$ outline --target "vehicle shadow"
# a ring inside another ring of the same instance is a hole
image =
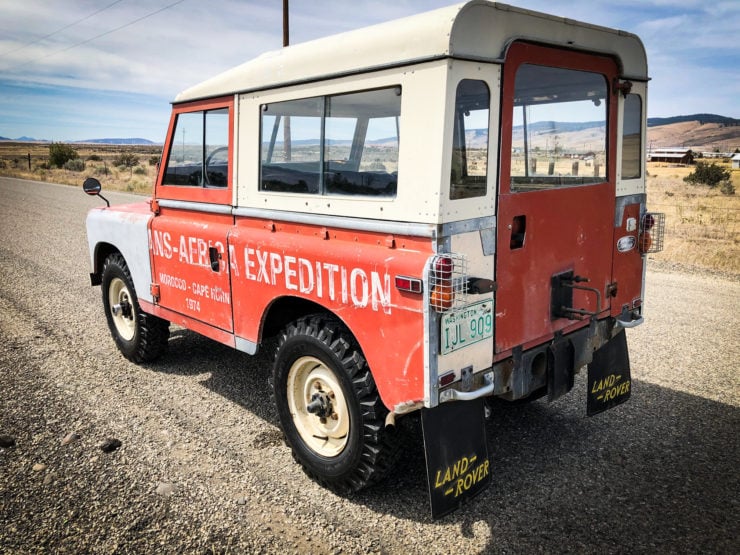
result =
[[[490,487],[463,507],[437,522],[459,525],[461,535],[486,542],[484,551],[607,552],[641,551],[662,552],[739,552],[740,546],[736,531],[740,516],[739,444],[740,408],[633,379],[633,396],[627,403],[590,419],[585,416],[586,398],[585,375],[580,374],[571,393],[549,405],[545,399],[522,405],[494,402],[486,430],[493,479]],[[271,401],[269,383],[273,344],[252,357],[183,329],[172,333],[169,355],[151,367],[154,371],[185,375],[206,373],[201,385],[246,409],[273,426],[279,426]],[[404,449],[400,462],[382,482],[347,499],[370,510],[426,525],[431,524],[422,436],[418,416],[400,418],[398,433],[404,434]]]
[[[489,536],[486,551],[605,552],[643,551],[660,552],[738,552],[740,545],[736,527],[740,520],[740,476],[738,472],[740,416],[738,408],[634,379],[634,392],[629,402],[592,418],[586,418],[585,376],[579,376],[573,393],[549,405],[544,399],[525,405],[493,404],[491,419],[486,422],[488,446],[492,469],[492,486],[457,511],[441,519],[441,523],[458,523],[463,535],[480,534],[480,523],[486,523]],[[392,477],[357,497],[357,502],[385,511],[390,495],[403,499],[392,507],[395,517],[430,523],[423,445],[418,441]]]

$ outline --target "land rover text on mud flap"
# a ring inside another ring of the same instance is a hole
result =
[[[494,396],[509,400],[561,397],[573,387],[575,372],[588,365],[588,415],[625,401],[630,394],[630,373],[624,329],[641,324],[646,254],[662,248],[663,215],[646,212],[644,152],[648,74],[644,47],[632,34],[480,0],[270,52],[184,91],[175,100],[153,196],[148,202],[92,209],[87,220],[93,285],[100,285],[108,324],[122,355],[135,362],[155,359],[165,351],[171,322],[250,354],[278,334],[272,382],[280,423],[295,457],[311,477],[336,491],[354,491],[376,481],[391,465],[401,440],[389,430],[399,416],[421,409],[433,513],[443,514],[487,483],[491,475],[485,447],[482,398]],[[85,190],[99,195],[100,183],[90,178]]]

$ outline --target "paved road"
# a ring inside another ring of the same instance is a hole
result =
[[[585,379],[578,375],[574,392],[552,404],[540,401],[525,406],[495,407],[487,429],[494,484],[466,508],[437,522],[429,519],[423,453],[414,424],[407,426],[412,438],[395,474],[380,485],[348,500],[316,486],[302,474],[282,442],[268,392],[269,355],[249,357],[183,330],[174,330],[167,359],[149,366],[135,366],[118,355],[105,324],[99,289],[88,286],[89,263],[84,227],[85,211],[100,202],[75,188],[0,178],[0,432],[16,438],[16,447],[0,450],[0,552],[336,552],[440,553],[509,552],[740,552],[739,525],[740,340],[737,311],[740,306],[739,281],[652,268],[648,276],[648,323],[629,333],[634,383],[631,402],[591,419],[585,417]],[[122,448],[105,455],[98,446],[107,436],[122,440]],[[112,203],[130,202],[138,197],[109,193]],[[72,431],[80,437],[65,446],[60,441]]]

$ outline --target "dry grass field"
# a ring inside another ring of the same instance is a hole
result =
[[[732,171],[732,181],[737,192],[733,195],[723,195],[719,189],[687,184],[682,179],[693,171],[693,167],[680,166],[658,163],[648,163],[648,210],[666,213],[666,228],[664,251],[650,256],[656,259],[703,268],[707,268],[740,275],[740,170]]]
[[[709,269],[740,275],[740,170],[732,171],[732,180],[738,194],[728,196],[715,189],[687,184],[682,179],[692,171],[692,167],[655,163],[648,163],[648,209],[666,214],[665,251],[650,256],[656,260]],[[160,146],[99,145],[74,145],[85,165],[84,170],[79,172],[61,169],[48,169],[49,144],[0,142],[0,175],[80,186],[85,177],[94,176],[101,180],[105,189],[147,194],[151,192],[156,172],[156,162],[162,153]],[[115,166],[114,159],[124,153],[132,153],[140,163],[132,168]],[[30,171],[28,161],[29,154],[31,161]]]
[[[49,145],[42,143],[23,143],[1,141],[0,146],[0,175],[80,186],[86,177],[96,177],[102,182],[105,189],[147,194],[151,192],[156,174],[156,162],[160,159],[162,147],[157,145],[118,145],[96,144],[75,144],[71,145],[78,153],[85,166],[83,171],[73,171],[56,168],[48,169]],[[117,167],[114,160],[122,154],[131,154],[138,160],[138,164],[132,167]]]

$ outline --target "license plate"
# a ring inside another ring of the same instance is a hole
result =
[[[489,300],[479,302],[451,312],[443,314],[441,318],[441,354],[447,354],[492,337],[493,333],[493,302]]]

